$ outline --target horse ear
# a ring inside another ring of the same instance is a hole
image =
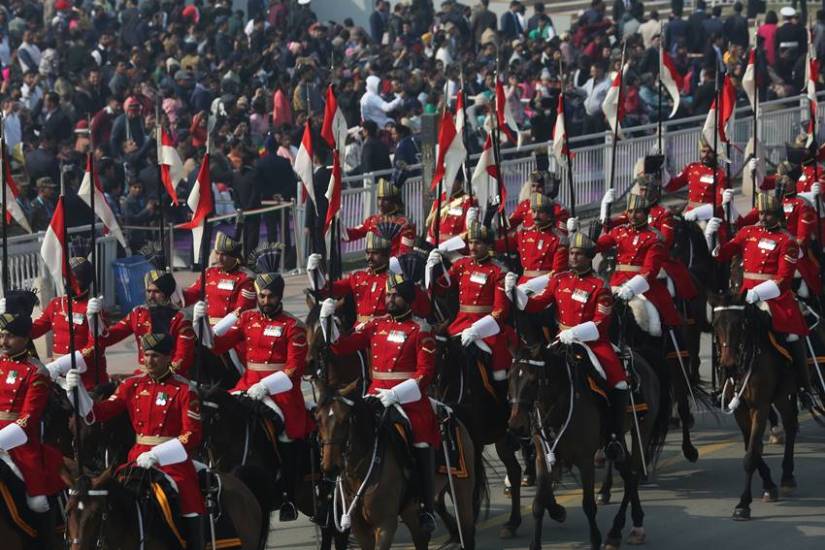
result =
[[[360,377],[347,385],[343,387],[338,390],[339,395],[349,398],[351,393],[358,389],[360,384]]]

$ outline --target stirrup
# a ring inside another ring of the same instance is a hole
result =
[[[624,447],[620,441],[616,439],[612,439],[607,444],[604,449],[605,457],[609,460],[613,462],[623,462],[625,458],[625,451]]]
[[[436,519],[433,513],[423,510],[419,511],[419,524],[422,530],[430,534],[436,530]]]
[[[294,521],[298,519],[298,512],[294,504],[289,501],[285,501],[281,506],[279,510],[279,521],[283,522],[287,522]]]
[[[800,403],[803,409],[811,410],[814,406],[814,400],[812,395],[809,390],[803,388],[799,388],[797,394]]]

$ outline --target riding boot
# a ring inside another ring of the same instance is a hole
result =
[[[295,491],[296,479],[299,475],[299,442],[289,442],[279,441],[278,446],[279,452],[281,456],[281,486],[283,497],[283,501],[279,511],[279,520],[283,522],[290,521],[294,521],[298,519],[298,513],[295,502]]]
[[[605,455],[607,459],[616,462],[622,462],[625,458],[626,454],[624,436],[624,421],[627,407],[629,400],[628,389],[613,388],[608,392],[609,407],[607,421],[607,430],[608,442],[605,448]]]
[[[37,541],[34,548],[41,550],[54,550],[62,547],[61,542],[57,535],[57,525],[54,505],[48,511],[41,513],[35,513],[35,522],[38,535]]]
[[[185,527],[186,550],[204,550],[206,546],[206,524],[204,515],[196,515],[196,516],[182,517]]]
[[[801,404],[804,409],[811,409],[814,405],[810,390],[810,383],[809,368],[807,364],[807,359],[803,342],[801,337],[794,341],[786,341],[792,356],[792,361],[795,371],[798,390],[798,397]]]
[[[436,527],[436,523],[434,513],[434,492],[435,458],[434,450],[430,447],[414,447],[415,460],[418,471],[418,483],[420,488],[421,510],[419,515],[419,519],[421,527],[425,532],[432,533]]]

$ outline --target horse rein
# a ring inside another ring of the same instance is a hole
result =
[[[754,351],[755,346],[749,344],[752,343],[743,337],[736,351],[737,365],[747,365],[747,370],[738,391],[736,389],[736,381],[734,377],[730,375],[727,376],[720,395],[720,410],[724,415],[729,415],[733,414],[741,402],[741,399],[748,385],[752,371],[752,366],[757,354]],[[726,311],[740,311],[744,313],[746,309],[746,305],[731,305],[727,306],[718,306],[713,308],[713,314]],[[734,391],[734,395],[730,402],[726,406],[724,402],[724,397],[729,384],[732,384]],[[748,335],[747,324],[747,316],[742,315],[745,317],[744,333]],[[727,342],[722,342],[718,344],[722,348],[728,347]]]
[[[102,506],[101,519],[98,529],[95,546],[98,549],[104,549],[103,533],[103,529],[108,516],[107,512],[108,506]],[[110,491],[106,490],[87,490],[83,494],[88,497],[108,497]],[[71,545],[77,545],[81,544],[81,539],[78,538],[63,539]],[[81,492],[74,489],[69,489],[68,494],[71,496],[81,496]],[[84,508],[83,502],[78,498],[77,508],[82,511]],[[68,524],[65,533],[68,537]]]

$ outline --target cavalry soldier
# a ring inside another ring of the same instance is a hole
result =
[[[719,205],[730,201],[731,193],[727,198],[722,194],[729,187],[725,170],[719,166],[717,156],[703,136],[699,141],[700,162],[691,163],[685,166],[683,170],[669,181],[663,188],[669,192],[674,192],[686,186],[688,187],[688,202],[685,212],[687,213],[705,204],[715,204],[719,210]],[[713,198],[714,169],[716,174],[717,197]],[[706,215],[705,220],[712,216]]]
[[[511,236],[504,237],[511,240],[517,252],[524,270],[520,282],[524,282],[532,278],[566,270],[568,258],[566,228],[564,232],[558,229],[554,212],[557,204],[548,197],[540,193],[532,193],[529,199],[531,223]],[[502,238],[496,242],[496,249],[500,252],[506,249]]]
[[[70,370],[66,376],[66,389],[69,396],[77,387],[79,412],[88,423],[105,422],[123,413],[128,414],[137,439],[128,456],[128,461],[142,468],[157,468],[171,478],[177,486],[180,510],[186,529],[186,548],[203,549],[205,545],[204,524],[205,504],[191,456],[201,443],[201,427],[200,406],[197,395],[190,387],[187,379],[176,374],[171,364],[171,357],[174,347],[173,337],[167,333],[151,334],[140,337],[144,360],[142,367],[145,372],[128,378],[117,387],[114,394],[106,400],[94,403],[81,383],[81,374],[76,370]]]
[[[809,193],[798,193],[794,182],[795,176],[798,171],[793,169],[789,163],[784,162],[779,165],[777,174],[772,186],[782,197],[782,206],[784,221],[784,227],[796,241],[801,251],[801,255],[797,263],[797,271],[801,277],[802,283],[797,291],[800,297],[820,296],[822,289],[819,264],[813,253],[816,230],[816,212],[810,202],[804,198],[800,194],[810,195],[812,199],[819,191],[820,183],[814,183]],[[760,221],[758,208],[754,208],[736,222],[738,228],[756,224]]]
[[[744,269],[741,291],[746,293],[746,302],[751,303],[765,303],[771,314],[773,331],[786,335],[785,340],[790,350],[796,373],[800,401],[805,408],[811,408],[813,402],[810,393],[810,382],[805,352],[801,338],[807,337],[808,329],[792,291],[793,277],[798,265],[799,246],[794,238],[780,226],[784,207],[773,193],[761,193],[756,197],[760,223],[742,228],[731,240],[724,242],[712,252],[719,262],[727,262],[735,255],[741,255]],[[717,217],[708,221],[705,234],[709,244],[722,222]]]
[[[83,385],[88,389],[94,388],[97,384],[106,383],[108,379],[104,349],[100,347],[100,360],[94,361],[93,330],[93,316],[102,312],[102,298],[90,297],[90,290],[93,274],[93,267],[87,259],[80,257],[74,257],[69,261],[75,287],[72,299],[72,309],[75,356],[75,364],[82,372]],[[37,319],[33,323],[31,335],[33,339],[41,337],[51,330],[54,334],[54,342],[52,352],[53,361],[46,365],[53,380],[63,377],[71,366],[71,358],[68,354],[69,350],[69,324],[67,308],[67,296],[60,296],[52,299]],[[99,331],[104,327],[103,320],[98,320]]]
[[[400,228],[398,234],[392,237],[391,256],[399,256],[412,250],[415,243],[415,225],[402,214],[403,204],[399,187],[382,177],[377,183],[377,196],[379,213],[366,218],[361,225],[346,229],[346,241],[361,239],[371,232],[381,235],[382,233],[379,229],[379,224],[396,224]]]
[[[629,300],[638,295],[643,295],[656,309],[664,326],[673,327],[681,325],[682,321],[666,286],[657,278],[666,258],[664,243],[660,233],[651,227],[648,222],[651,209],[648,199],[644,196],[630,193],[628,197],[626,210],[627,224],[617,226],[598,238],[597,247],[600,252],[616,246],[616,268],[610,279],[610,284],[620,299]]]
[[[372,319],[360,330],[339,338],[331,347],[333,353],[343,355],[370,348],[371,380],[368,394],[377,397],[385,407],[400,405],[410,422],[423,508],[420,518],[421,528],[431,533],[436,527],[433,513],[435,460],[434,451],[440,444],[439,430],[435,414],[427,396],[427,389],[435,373],[435,341],[426,321],[413,315],[411,305],[416,295],[416,286],[399,274],[391,274],[387,279],[384,297],[388,315]],[[328,298],[323,302],[320,314],[321,326],[327,326],[327,321],[335,312],[335,302]]]
[[[205,272],[206,283],[205,288],[206,301],[208,305],[207,317],[209,324],[213,326],[231,313],[236,315],[245,310],[255,306],[255,297],[254,282],[252,273],[243,267],[240,260],[242,252],[241,243],[220,232],[217,235],[214,249],[218,262],[217,266],[208,267]],[[200,299],[201,280],[199,276],[196,281],[183,291],[185,305],[191,305]]]
[[[555,314],[559,329],[558,340],[564,344],[579,343],[585,345],[595,368],[604,376],[609,389],[608,398],[610,406],[607,422],[610,440],[604,452],[610,460],[621,460],[624,453],[624,419],[628,401],[626,373],[613,347],[608,334],[612,317],[613,297],[609,286],[593,272],[592,261],[596,251],[596,245],[590,238],[580,232],[571,234],[569,256],[570,271],[555,274],[543,291],[529,297],[517,287],[517,275],[509,272],[505,277],[505,294],[510,298],[515,291],[517,306],[528,313],[537,313],[555,305]]]
[[[224,335],[214,335],[212,349],[218,355],[237,345],[244,346],[245,370],[241,378],[229,393],[244,393],[252,399],[265,402],[271,398],[274,403],[273,408],[284,423],[279,435],[278,450],[281,456],[283,491],[286,498],[280,514],[281,521],[297,520],[294,490],[301,463],[301,453],[296,441],[306,439],[314,428],[312,421],[307,412],[301,388],[301,380],[306,363],[307,350],[306,329],[302,322],[283,310],[282,300],[285,283],[280,273],[260,273],[255,280],[258,308],[243,311]],[[198,302],[193,310],[195,326],[199,326],[199,320],[206,315],[208,308],[204,302]]]
[[[461,336],[461,344],[466,347],[477,341],[480,348],[491,352],[492,376],[499,391],[506,392],[506,378],[511,359],[507,341],[508,334],[502,332],[504,320],[508,310],[508,302],[504,294],[503,283],[504,275],[508,270],[494,259],[491,253],[494,240],[492,230],[475,220],[470,226],[467,233],[470,256],[460,258],[439,278],[429,277],[436,293],[443,293],[452,288],[458,289],[459,311],[447,329],[448,336]],[[432,273],[442,263],[440,250],[436,249],[429,254],[426,269]]]
[[[29,354],[32,326],[31,313],[37,299],[33,293],[26,291],[9,291],[7,295],[6,312],[0,315],[0,393],[0,458],[19,471],[26,488],[26,503],[36,517],[35,529],[43,549],[61,548],[56,536],[56,501],[49,498],[64,489],[65,485],[59,476],[62,460],[61,452],[41,442],[41,421],[47,405],[51,381],[48,372],[41,362]]]
[[[169,271],[151,270],[145,276],[146,304],[135,307],[127,316],[117,323],[106,328],[100,339],[100,346],[104,348],[116,344],[132,333],[136,337],[138,352],[138,363],[142,368],[144,364],[143,341],[142,336],[152,333],[158,334],[167,333],[173,337],[173,347],[171,367],[176,373],[187,376],[190,368],[194,361],[194,334],[191,321],[185,317],[184,312],[174,307],[170,300],[176,288],[176,281]],[[141,373],[139,367],[134,374]]]
[[[321,289],[333,298],[341,298],[350,295],[354,298],[358,325],[364,323],[375,317],[386,314],[384,297],[391,249],[391,241],[371,231],[367,236],[366,254],[368,266],[366,270],[357,271],[331,283],[328,290],[325,276],[320,268],[322,259],[321,254],[311,254],[306,261],[311,290]],[[416,315],[426,318],[430,311],[429,300],[424,293],[418,290],[412,306]]]
[[[462,236],[466,233],[469,222],[477,216],[477,209],[475,214],[471,214],[468,221],[468,214],[473,206],[477,208],[477,200],[466,193],[464,189],[463,180],[457,176],[449,193],[443,191],[441,199],[439,234],[439,243],[435,241],[435,219],[438,201],[434,201],[430,212],[426,220],[428,231],[427,241],[432,244],[437,245],[456,236]]]
[[[516,229],[521,225],[527,228],[533,225],[533,213],[530,197],[535,193],[546,195],[552,207],[552,216],[557,229],[565,233],[567,232],[566,222],[570,215],[566,208],[558,202],[550,198],[549,189],[546,189],[546,173],[538,171],[531,173],[529,181],[530,185],[530,196],[518,203],[514,211],[509,218],[509,225],[511,229]],[[557,187],[558,183],[556,180],[555,184]],[[550,176],[552,179],[556,176]]]

